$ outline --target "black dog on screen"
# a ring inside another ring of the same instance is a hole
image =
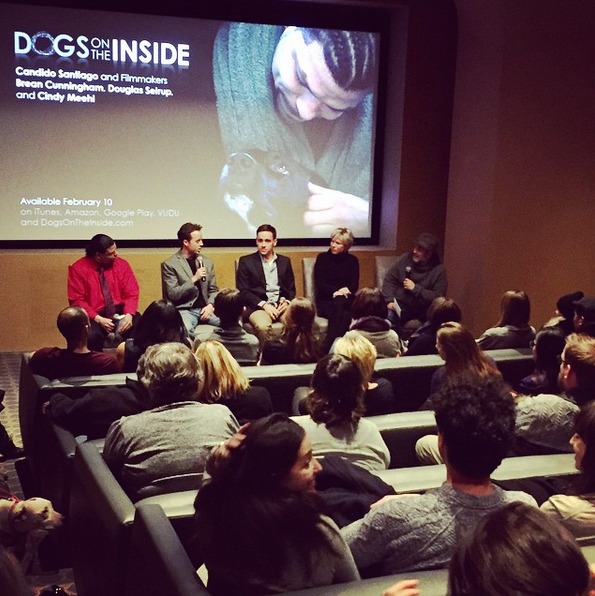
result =
[[[303,215],[306,210],[310,193],[307,186],[310,181],[324,186],[325,182],[294,160],[283,157],[278,153],[254,149],[232,153],[223,167],[220,178],[220,186],[226,206],[240,217],[251,234],[255,233],[257,227],[264,222],[272,222],[287,221],[298,235],[306,235],[307,229],[303,222]]]

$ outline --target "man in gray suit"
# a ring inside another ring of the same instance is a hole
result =
[[[209,258],[201,255],[201,251],[203,244],[201,224],[186,223],[181,226],[177,234],[181,247],[177,252],[161,264],[163,295],[178,308],[190,337],[194,339],[197,325],[219,325],[219,320],[214,314],[214,299],[218,292],[213,263]]]

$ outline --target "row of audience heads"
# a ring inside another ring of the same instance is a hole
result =
[[[481,377],[499,372],[478,347],[471,332],[459,323],[461,316],[460,308],[451,299],[440,297],[435,300],[429,310],[430,321],[437,325],[436,346],[439,355],[444,359],[449,375],[463,376],[469,372],[478,373]],[[188,343],[186,331],[179,312],[169,301],[157,300],[150,304],[141,317],[135,331],[134,342],[141,351],[154,344],[168,342]],[[291,302],[283,321],[284,327],[283,336],[306,361],[319,360],[310,356],[318,349],[313,339],[314,307],[307,298],[297,298]],[[561,354],[565,345],[565,337],[559,328],[542,328],[533,343],[536,368],[555,380],[558,374]],[[89,323],[86,313],[80,307],[68,307],[58,315],[58,327],[69,343],[76,343],[86,333]],[[243,305],[239,292],[230,288],[223,288],[216,298],[216,313],[231,324],[237,324],[243,310]],[[382,316],[386,308],[382,294],[377,288],[364,288],[359,291],[354,304],[354,319],[363,312],[371,313],[363,316]],[[373,371],[376,355],[374,346],[367,341],[351,351],[359,354],[360,365],[364,370],[364,376],[368,382]],[[352,332],[344,343],[354,343]],[[580,375],[581,364],[577,361],[577,370]]]
[[[147,390],[153,408],[175,402],[197,399],[204,403],[224,403],[229,400],[240,399],[249,387],[249,380],[244,371],[223,345],[217,341],[206,341],[199,344],[194,353],[184,344],[172,342],[150,346],[139,360],[137,371],[138,379]],[[338,341],[333,354],[326,355],[317,364],[312,376],[307,401],[308,411],[316,421],[331,426],[344,424],[355,425],[364,414],[364,395],[373,372],[373,364],[375,360],[375,348],[367,339],[355,332],[350,332]]]

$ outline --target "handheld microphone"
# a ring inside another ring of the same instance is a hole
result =
[[[202,258],[202,257],[199,256],[197,259],[198,268],[203,268],[204,266],[204,262]],[[201,278],[202,283],[203,282],[206,282],[206,277],[204,274]]]
[[[408,277],[410,280],[410,276],[412,269],[412,267],[410,266],[406,266],[405,271],[405,276],[406,280]]]

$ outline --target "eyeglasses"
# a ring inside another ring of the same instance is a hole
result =
[[[564,360],[562,355],[558,355],[557,357],[557,361],[559,365],[567,365],[568,363]]]

